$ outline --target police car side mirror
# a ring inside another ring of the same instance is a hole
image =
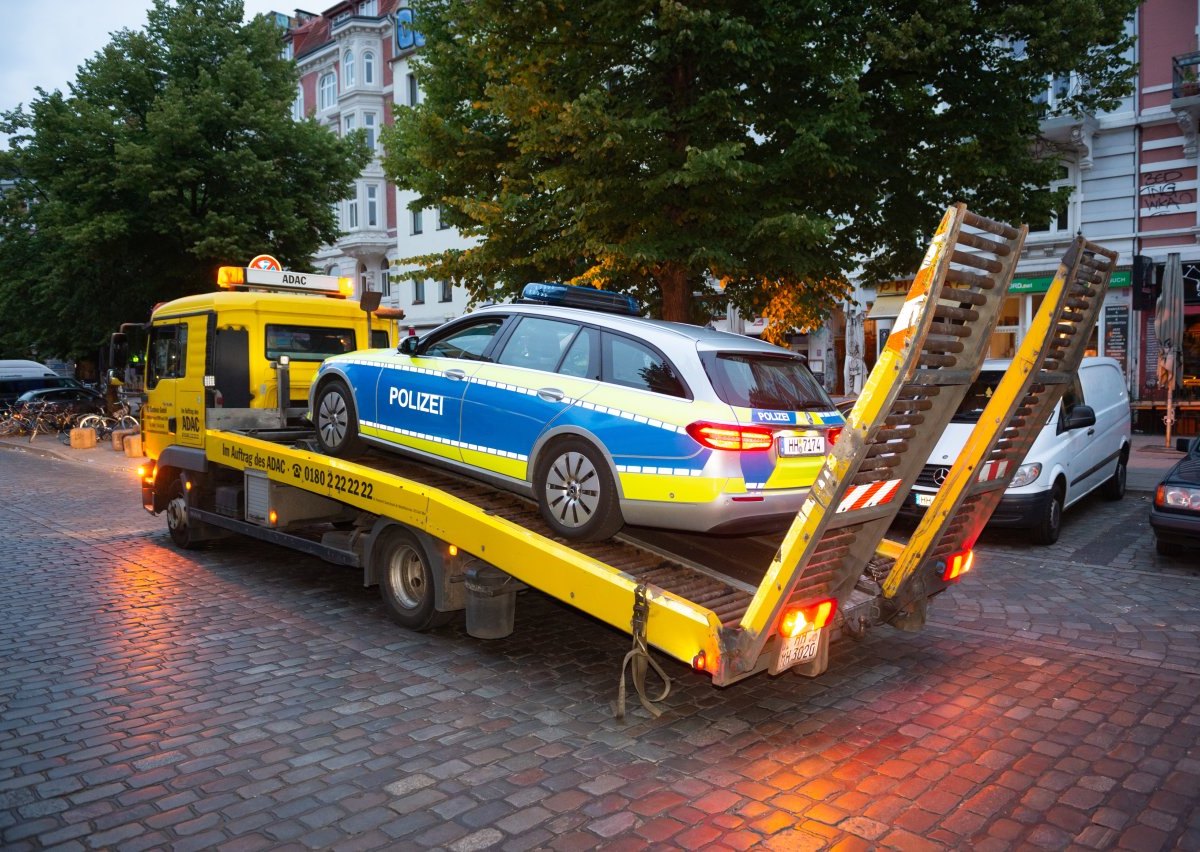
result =
[[[398,353],[409,355],[416,355],[419,344],[419,338],[415,336],[408,336],[403,339],[397,349]]]

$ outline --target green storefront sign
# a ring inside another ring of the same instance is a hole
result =
[[[1021,294],[1047,292],[1053,280],[1053,275],[1044,277],[1014,277],[1007,292]],[[1129,270],[1113,272],[1110,281],[1109,289],[1129,288],[1131,284],[1131,274]]]

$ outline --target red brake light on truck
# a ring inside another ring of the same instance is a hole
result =
[[[946,560],[942,576],[944,582],[955,582],[960,579],[962,574],[968,573],[973,564],[973,553],[970,549],[949,555]]]
[[[836,600],[828,599],[807,606],[790,608],[783,612],[780,622],[779,631],[780,635],[786,638],[794,638],[807,631],[814,630],[819,630],[825,627],[832,618],[836,610]]]
[[[695,440],[703,446],[716,450],[765,451],[770,449],[774,440],[774,432],[764,427],[746,426],[699,421],[688,425],[685,430]]]

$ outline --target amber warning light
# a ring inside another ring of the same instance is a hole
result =
[[[248,288],[258,290],[311,293],[346,298],[353,294],[353,282],[352,278],[292,271],[249,267],[219,267],[217,278],[218,286],[223,289]]]

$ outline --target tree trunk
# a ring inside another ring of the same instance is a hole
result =
[[[662,266],[657,277],[662,296],[662,319],[680,322],[690,322],[691,292],[687,270],[684,266],[676,263],[669,263]]]

